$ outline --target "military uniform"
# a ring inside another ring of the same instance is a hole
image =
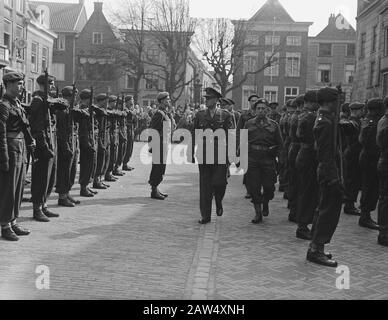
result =
[[[118,111],[114,108],[111,107],[110,110],[108,107],[108,123],[110,138],[110,148],[109,159],[106,172],[105,173],[105,180],[109,182],[113,182],[117,180],[112,174],[118,157],[119,138],[118,121]],[[109,96],[109,103],[117,102],[118,97],[114,96]]]
[[[288,135],[289,129],[288,122],[289,124],[290,112],[286,110],[282,115],[279,121],[279,125],[282,137],[283,142],[283,146],[280,151],[279,156],[279,191],[286,192],[288,187],[287,168],[288,148],[289,150],[290,140]]]
[[[132,156],[134,144],[135,137],[135,133],[137,118],[136,112],[128,108],[126,110],[126,115],[127,137],[127,145],[124,156],[123,163],[123,170],[127,171],[131,171],[134,169],[130,167],[129,168],[128,164],[130,161]],[[127,96],[125,99],[126,103],[130,101],[134,98],[131,96]]]
[[[119,136],[118,154],[116,163],[115,165],[113,174],[116,175],[122,176],[124,175],[122,171],[119,169],[122,167],[126,150],[127,150],[128,137],[127,126],[127,112],[123,107],[122,110],[118,110],[117,113],[118,137]],[[124,101],[120,100],[122,104],[122,106],[124,106]]]
[[[378,223],[380,227],[380,232],[378,240],[379,244],[386,246],[388,246],[388,114],[386,113],[384,117],[379,121],[377,131],[377,143],[380,150],[380,156],[378,164],[379,184],[379,192],[378,215]],[[388,99],[385,99],[384,103],[386,110],[388,105]]]

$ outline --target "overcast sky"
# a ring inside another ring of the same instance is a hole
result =
[[[328,24],[328,19],[331,13],[337,13],[341,12],[350,23],[355,27],[356,23],[355,19],[357,10],[357,0],[279,0],[295,21],[310,22],[315,22],[310,28],[310,35],[313,36],[320,32]],[[191,16],[208,18],[223,17],[237,19],[249,19],[267,0],[190,0]],[[103,0],[105,9],[117,8],[117,1],[113,0]],[[89,16],[93,10],[93,4],[94,0],[85,0]],[[58,0],[61,2],[77,2],[77,0]]]

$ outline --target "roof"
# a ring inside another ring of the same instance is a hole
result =
[[[52,2],[34,1],[30,1],[30,6],[32,10],[35,10],[39,5],[43,5],[48,7],[50,11],[50,29],[57,31],[80,31],[76,30],[78,22],[80,17],[84,11],[86,15],[84,4],[76,3],[64,3]]]
[[[341,13],[336,16],[332,14],[329,19],[329,23],[314,39],[344,40],[352,40],[356,41],[356,31],[351,25],[344,17]]]
[[[295,22],[282,5],[279,1],[280,0],[267,0],[267,1],[259,10],[250,20],[250,21],[254,21],[273,22],[275,17],[276,18],[276,22],[281,23],[291,23]]]

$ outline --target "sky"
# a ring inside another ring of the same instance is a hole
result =
[[[315,22],[310,28],[309,36],[314,36],[326,27],[329,17],[331,13],[341,13],[355,29],[356,25],[357,0],[279,0],[284,7],[295,21],[306,22]],[[191,17],[215,18],[219,17],[235,19],[248,19],[254,15],[267,0],[190,0]],[[118,1],[112,0],[104,0],[104,7],[106,11],[119,9]],[[88,16],[92,13],[94,0],[85,0]],[[65,2],[70,3],[79,2],[76,0],[59,0],[59,2]]]

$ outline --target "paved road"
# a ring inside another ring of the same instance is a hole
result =
[[[253,210],[250,203],[243,198],[244,192],[241,187],[241,176],[231,176],[225,202],[225,216],[220,218],[213,217],[213,222],[205,226],[199,226],[198,173],[195,165],[168,166],[165,183],[160,188],[171,195],[166,201],[153,201],[149,198],[148,175],[151,167],[141,164],[138,155],[132,163],[136,170],[113,184],[110,190],[101,192],[94,200],[82,199],[82,204],[75,209],[57,208],[55,197],[50,201],[54,210],[62,216],[45,225],[31,220],[32,211],[30,203],[23,204],[22,220],[25,226],[32,230],[32,234],[17,243],[0,241],[0,298],[7,299],[240,299],[388,299],[388,250],[376,244],[377,232],[359,228],[355,217],[343,216],[330,249],[341,265],[346,265],[350,270],[350,290],[340,290],[336,289],[336,270],[319,267],[306,262],[305,257],[308,243],[295,238],[295,226],[287,221],[286,204],[279,194],[272,204],[270,217],[261,226],[252,225]],[[37,290],[36,285],[38,266],[47,266],[49,270],[50,290]],[[135,145],[135,155],[139,154],[141,143]],[[77,195],[79,187],[72,194]]]

